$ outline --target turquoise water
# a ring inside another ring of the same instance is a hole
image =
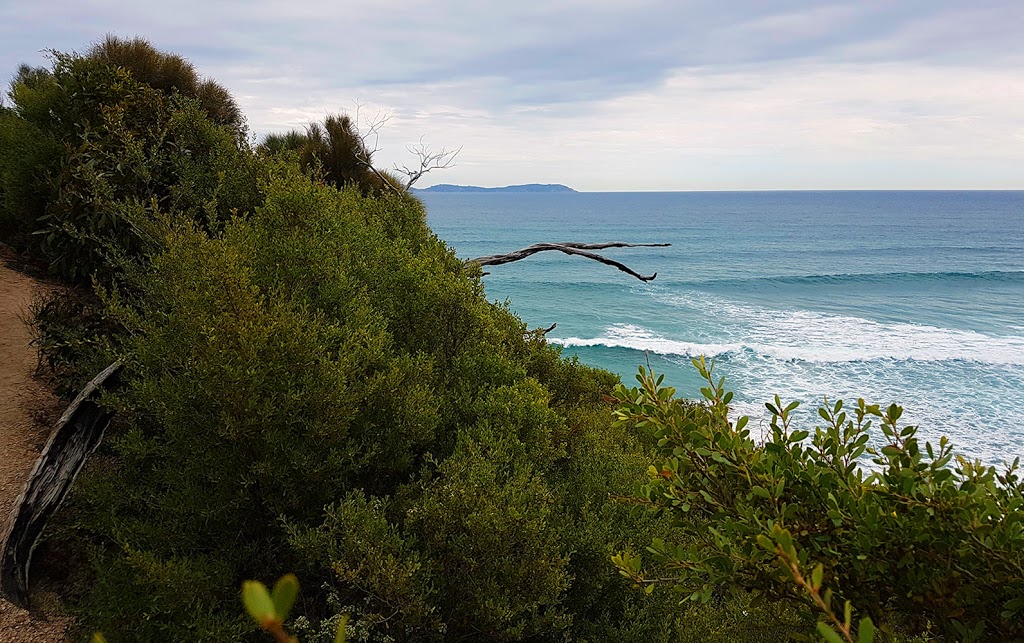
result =
[[[815,423],[814,405],[825,397],[904,405],[907,422],[920,424],[924,438],[949,435],[962,453],[996,464],[1024,453],[1024,192],[721,192],[711,193],[423,194],[432,229],[464,258],[509,251],[540,241],[671,242],[671,247],[604,251],[642,273],[658,272],[657,279],[646,284],[610,267],[556,253],[544,253],[516,263],[492,267],[485,281],[489,298],[510,304],[530,327],[558,325],[548,336],[583,361],[612,370],[631,383],[636,367],[647,359],[684,395],[696,396],[699,383],[689,358],[702,354],[713,358],[736,396],[738,412],[763,418],[763,402],[775,395],[801,401],[804,422]]]

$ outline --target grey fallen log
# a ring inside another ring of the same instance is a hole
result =
[[[24,608],[28,607],[28,580],[31,557],[47,522],[63,501],[90,454],[96,449],[114,413],[99,406],[96,399],[103,384],[120,371],[122,363],[118,360],[106,368],[88,383],[60,417],[14,505],[0,537],[0,593],[9,601]]]

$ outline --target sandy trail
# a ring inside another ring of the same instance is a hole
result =
[[[23,320],[27,318],[29,305],[36,293],[43,292],[48,286],[6,266],[0,251],[0,524],[5,521],[16,498],[48,435],[49,428],[59,413],[59,402],[52,393],[35,375],[37,363],[36,351],[30,344],[30,330]],[[34,642],[44,643],[67,640],[65,634],[68,618],[47,619],[20,609],[0,599],[0,642]]]

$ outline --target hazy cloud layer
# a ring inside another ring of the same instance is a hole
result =
[[[492,3],[453,1],[380,4],[267,0],[158,2],[61,1],[0,4],[0,79],[8,77],[20,62],[44,63],[40,49],[80,50],[107,32],[146,37],[159,47],[182,53],[235,92],[256,135],[284,130],[362,102],[364,114],[381,109],[395,114],[381,138],[383,163],[402,160],[405,146],[423,136],[433,145],[464,146],[457,168],[428,179],[463,183],[564,182],[583,189],[904,188],[1024,188],[1024,2],[757,2],[637,2],[587,1]]]

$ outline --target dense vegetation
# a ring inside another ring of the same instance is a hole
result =
[[[614,375],[568,360],[503,306],[486,301],[478,268],[468,267],[430,232],[420,201],[368,165],[369,153],[344,115],[250,148],[244,122],[228,91],[196,74],[189,62],[139,41],[109,37],[81,55],[53,52],[50,68],[20,68],[0,116],[0,239],[46,263],[71,289],[36,307],[40,345],[62,388],[71,390],[115,357],[126,361],[122,385],[104,400],[119,412],[105,442],[78,483],[43,553],[74,562],[66,597],[84,632],[101,628],[110,640],[262,640],[237,601],[241,581],[296,572],[304,587],[288,627],[310,641],[332,640],[336,624],[348,614],[350,640],[662,641],[785,640],[794,632],[813,632],[825,584],[890,631],[1017,634],[1021,570],[1020,482],[965,463],[950,471],[948,448],[924,459],[912,434],[887,415],[881,473],[865,478],[854,462],[865,447],[867,426],[847,428],[837,406],[809,449],[782,407],[768,440],[760,443],[728,419],[726,394],[713,384],[706,404],[678,403],[646,375],[639,390],[617,389]],[[636,552],[649,548],[680,593],[636,591],[655,586]],[[642,499],[625,503],[639,483]]]
[[[914,632],[938,631],[957,641],[1024,639],[1024,510],[1024,486],[1014,462],[1002,472],[955,455],[944,436],[936,447],[918,442],[916,426],[899,424],[903,409],[894,404],[885,409],[860,401],[848,411],[841,400],[817,409],[823,423],[811,430],[799,429],[793,419],[796,401],[785,405],[777,398],[766,406],[773,416],[765,435],[755,441],[743,417],[734,423],[728,418],[731,396],[713,376],[713,367],[700,359],[693,362],[707,381],[704,404],[681,400],[652,373],[641,369],[638,388],[616,387],[618,423],[646,427],[659,440],[660,459],[648,471],[649,481],[640,487],[637,502],[677,517],[682,540],[656,539],[649,549],[655,565],[646,571],[639,556],[624,552],[614,559],[622,574],[647,587],[666,582],[691,600],[704,601],[723,589],[757,590],[760,596],[797,602],[821,611],[838,629],[851,629],[850,602],[863,610],[875,624],[899,625]],[[879,422],[884,446],[869,446],[873,421]],[[847,601],[845,623],[837,619],[838,597]],[[862,466],[865,453],[875,468],[867,473]],[[670,570],[669,577],[651,575],[655,569]]]
[[[249,147],[238,119],[219,119],[191,89],[194,83],[167,80],[191,67],[142,43],[108,39],[84,55],[54,53],[51,69],[21,69],[10,93],[11,107],[0,116],[0,220],[6,242],[47,261],[55,274],[79,288],[38,307],[44,354],[70,390],[115,356],[127,362],[123,386],[106,400],[119,411],[104,448],[80,480],[49,547],[85,560],[73,606],[84,629],[101,629],[113,640],[231,640],[256,634],[236,603],[240,580],[297,572],[305,585],[298,624],[312,641],[342,613],[352,613],[354,639],[597,640],[668,637],[681,626],[670,597],[649,602],[616,575],[608,560],[617,546],[647,540],[668,523],[607,502],[608,494],[628,491],[654,443],[607,425],[612,375],[567,360],[507,310],[486,300],[479,278],[428,230],[422,205],[407,193],[366,189],[365,175],[327,171],[346,151],[317,158]],[[354,139],[320,139],[321,151]]]

